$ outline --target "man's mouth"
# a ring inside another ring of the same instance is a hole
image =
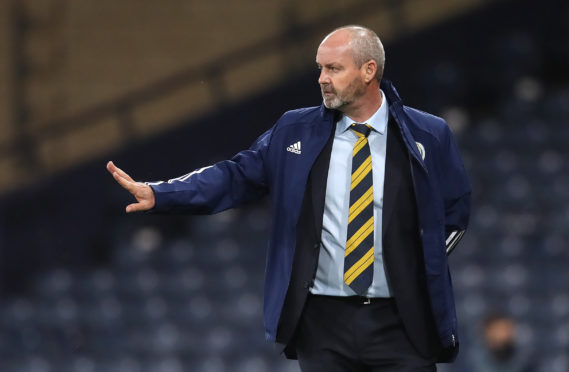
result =
[[[330,96],[335,94],[335,91],[331,86],[327,85],[323,85],[325,86],[321,86],[321,91],[322,95]]]

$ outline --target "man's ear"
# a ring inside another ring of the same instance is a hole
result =
[[[363,64],[362,68],[363,70],[364,80],[367,84],[368,83],[374,79],[376,74],[377,69],[377,65],[375,61],[371,60]]]

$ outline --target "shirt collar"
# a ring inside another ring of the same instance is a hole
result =
[[[371,126],[373,130],[378,132],[381,134],[385,134],[389,116],[389,112],[387,100],[382,90],[380,90],[383,99],[381,104],[378,110],[367,120],[363,124],[367,124]],[[337,125],[339,130],[344,133],[355,121],[343,114]]]

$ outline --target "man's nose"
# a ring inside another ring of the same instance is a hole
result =
[[[323,68],[320,72],[319,78],[318,79],[318,83],[322,85],[322,84],[326,84],[330,83],[330,81],[329,77],[324,70]]]

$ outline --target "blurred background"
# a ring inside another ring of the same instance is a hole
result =
[[[462,344],[456,364],[439,368],[443,371],[569,371],[569,22],[569,2],[558,0],[311,0],[238,1],[138,0],[67,1],[63,0],[0,0],[0,372],[62,372],[299,371],[296,363],[283,359],[265,342],[262,321],[262,290],[269,218],[265,201],[210,217],[125,215],[124,207],[131,200],[104,169],[109,159],[140,180],[168,179],[230,156],[249,145],[288,109],[321,104],[314,58],[319,41],[333,28],[347,24],[362,24],[375,30],[383,40],[387,56],[385,77],[393,80],[406,104],[444,117],[452,127],[473,185],[473,212],[469,230],[451,258]]]

